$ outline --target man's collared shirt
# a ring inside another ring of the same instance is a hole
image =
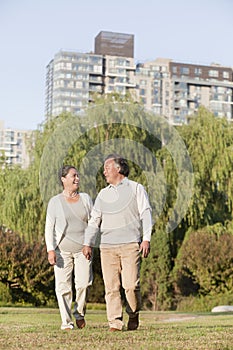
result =
[[[143,186],[136,182],[132,181],[125,177],[119,184],[115,185],[110,184],[105,188],[100,191],[96,199],[87,228],[85,232],[85,237],[84,244],[93,246],[95,243],[96,236],[99,229],[101,234],[101,244],[104,245],[121,244],[141,241],[143,234],[143,240],[150,241],[152,225],[151,208],[149,202],[148,196]]]

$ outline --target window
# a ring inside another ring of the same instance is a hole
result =
[[[199,76],[200,75],[202,74],[202,69],[200,68],[195,68],[194,70],[194,74]]]
[[[177,68],[178,67],[174,66],[172,68],[172,73],[177,73]]]
[[[228,79],[229,79],[229,72],[225,71],[223,71],[223,78]]]
[[[219,76],[219,72],[216,70],[209,70],[209,76],[212,77],[218,77]]]
[[[218,93],[223,94],[225,93],[226,89],[223,87],[217,87],[217,89],[216,89]]]
[[[76,88],[80,88],[80,90],[83,86],[82,81],[76,81]]]
[[[183,74],[188,75],[189,73],[189,68],[187,67],[182,67],[181,66],[180,71],[181,76]]]
[[[159,66],[151,66],[151,70],[154,71],[159,71],[160,70]]]
[[[117,92],[121,93],[125,93],[125,88],[122,86],[117,86],[116,89]]]
[[[102,73],[102,66],[94,65],[94,67],[93,71],[97,73]]]
[[[126,81],[125,77],[119,77],[116,79],[116,83],[117,82],[122,84],[126,82]]]
[[[186,100],[182,99],[180,99],[180,106],[185,107],[187,105]]]
[[[154,96],[152,100],[152,103],[155,104],[159,104],[160,101],[159,100],[158,96]]]
[[[115,61],[111,59],[109,61],[109,67],[115,67]]]
[[[146,86],[146,82],[147,84],[146,80],[140,80],[140,86]]]

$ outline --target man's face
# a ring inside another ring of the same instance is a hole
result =
[[[117,180],[119,177],[119,171],[120,169],[116,164],[114,160],[115,159],[109,159],[105,161],[104,166],[104,171],[103,173],[106,179],[107,183],[111,184],[115,184]]]

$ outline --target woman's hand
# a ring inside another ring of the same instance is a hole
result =
[[[83,254],[86,258],[86,259],[90,260],[92,256],[92,248],[89,246],[87,246],[85,245],[82,250]]]

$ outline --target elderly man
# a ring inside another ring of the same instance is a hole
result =
[[[111,154],[106,159],[104,165],[104,175],[109,185],[100,191],[95,202],[88,225],[85,231],[83,254],[90,260],[92,253],[92,248],[95,244],[97,234],[100,228],[101,237],[100,244],[101,260],[101,264],[105,288],[105,296],[108,322],[110,331],[121,331],[124,325],[123,320],[122,303],[120,290],[122,285],[125,292],[126,300],[126,311],[129,317],[127,328],[129,330],[136,330],[139,325],[139,312],[141,305],[140,282],[140,264],[141,256],[146,258],[149,254],[152,225],[151,209],[146,191],[142,185],[128,179],[129,169],[126,159],[116,154]]]

